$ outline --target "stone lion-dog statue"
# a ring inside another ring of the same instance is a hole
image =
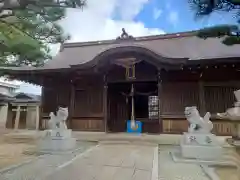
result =
[[[190,124],[189,129],[188,127],[188,132],[193,133],[210,133],[213,128],[213,125],[211,121],[210,120],[211,115],[208,111],[203,118],[200,116],[199,111],[198,111],[196,106],[191,106],[193,107],[186,107],[184,113],[187,120]]]
[[[48,123],[48,128],[51,129],[67,129],[66,121],[68,117],[68,108],[59,107],[57,113],[56,111],[56,115],[52,112],[49,114],[50,118],[49,122]]]

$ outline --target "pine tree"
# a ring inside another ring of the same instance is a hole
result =
[[[68,35],[65,35],[63,30],[58,23],[61,19],[65,17],[66,7],[82,7],[85,5],[83,3],[78,6],[73,4],[65,5],[60,4],[56,4],[56,0],[43,0],[39,1],[31,0],[20,0],[19,6],[13,4],[8,6],[0,6],[0,66],[20,66],[22,65],[39,66],[43,65],[45,61],[51,58],[48,44],[55,44],[62,43],[66,40],[70,38]],[[34,4],[29,2],[40,2]],[[8,0],[9,1],[19,1],[17,0]],[[2,0],[6,3],[8,1]],[[6,10],[10,8],[10,11]]]
[[[235,17],[238,23],[240,23],[240,0],[189,0],[191,6],[196,13],[196,17],[199,18],[206,16],[208,16],[212,13],[216,11],[228,12],[233,14]],[[198,37],[206,39],[206,38],[221,37],[225,37],[223,41],[224,45],[229,45],[240,44],[240,31],[237,25],[223,25],[219,26],[213,26],[215,27],[201,29],[197,34]]]

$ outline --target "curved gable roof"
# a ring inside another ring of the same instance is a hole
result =
[[[101,52],[94,57],[93,60],[92,60],[80,65],[81,66],[84,65],[84,68],[86,64],[86,66],[93,66],[98,64],[98,63],[111,60],[111,59],[107,58],[113,56],[111,55],[120,54],[118,55],[123,54],[123,56],[127,53],[133,53],[145,55],[152,58],[153,59],[145,59],[145,61],[149,61],[151,64],[155,64],[156,65],[160,63],[167,64],[182,64],[186,62],[187,58],[172,58],[166,57],[150,49],[143,46],[138,45],[134,45],[122,44],[124,45],[120,45],[114,46]],[[71,65],[71,67],[78,67],[79,65]]]
[[[43,69],[49,69],[68,68],[72,66],[81,65],[89,62],[93,60],[104,52],[108,52],[108,50],[126,46],[133,47],[139,47],[147,49],[162,57],[169,60],[171,59],[177,61],[177,59],[189,58],[191,60],[210,59],[221,58],[236,57],[240,57],[240,45],[228,46],[222,44],[222,38],[209,38],[205,40],[197,37],[192,33],[184,33],[183,35],[179,34],[171,35],[165,35],[153,36],[142,38],[136,38],[136,40],[126,41],[128,40],[116,41],[100,41],[84,43],[67,43],[63,45],[62,50],[58,54],[53,60],[47,62]]]

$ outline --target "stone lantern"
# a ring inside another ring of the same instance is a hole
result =
[[[240,90],[236,90],[238,91],[234,91],[234,94],[237,100],[237,103],[236,101],[233,108],[231,108],[227,109],[227,111],[223,113],[217,113],[217,117],[221,119],[226,119],[231,120],[231,121],[234,125],[235,129],[233,134],[232,135],[232,139],[229,140],[229,142],[230,144],[235,146],[240,147]]]

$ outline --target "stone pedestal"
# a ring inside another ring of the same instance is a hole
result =
[[[72,131],[68,129],[56,129],[52,130],[45,130],[45,137],[42,138],[39,142],[39,150],[42,151],[66,151],[73,150],[75,147],[76,143],[76,139],[71,136],[72,135]]]
[[[215,135],[210,133],[209,134],[191,133],[184,133],[184,134],[181,140],[180,145],[181,149],[181,153],[184,158],[191,158],[205,160],[212,160],[221,158],[223,152],[222,148],[218,142]]]

